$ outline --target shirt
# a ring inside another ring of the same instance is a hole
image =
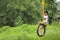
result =
[[[45,16],[44,14],[44,20],[47,24],[48,22],[48,16]]]

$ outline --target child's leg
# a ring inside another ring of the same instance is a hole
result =
[[[44,27],[44,35],[46,32],[46,26],[48,25],[44,25],[43,29]]]

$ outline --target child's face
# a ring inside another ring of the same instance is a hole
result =
[[[43,14],[46,16],[49,14],[45,13]]]

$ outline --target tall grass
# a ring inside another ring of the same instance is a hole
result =
[[[42,37],[38,37],[36,33],[36,30],[38,25],[30,25],[24,24],[22,25],[17,27],[13,27],[5,26],[2,28],[0,28],[0,40],[60,40],[60,26],[57,24],[53,25],[55,24],[49,25],[47,27],[46,35]]]

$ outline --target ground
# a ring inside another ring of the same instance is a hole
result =
[[[23,25],[15,27],[3,26],[5,27],[0,28],[0,40],[60,40],[60,28],[59,24],[55,24],[49,25],[47,27],[46,35],[42,37],[38,37],[36,31],[38,25],[31,25],[23,24]]]

